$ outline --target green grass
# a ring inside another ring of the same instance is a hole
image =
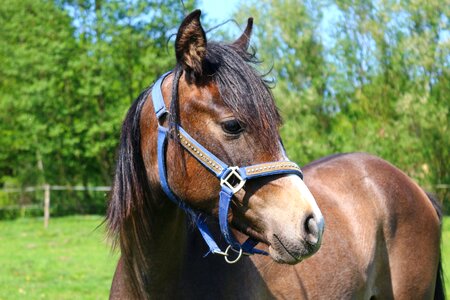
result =
[[[0,221],[0,299],[107,299],[111,282],[118,256],[112,254],[106,241],[103,227],[96,229],[103,220],[98,216],[73,216],[51,219],[47,231],[43,227],[43,218],[24,218],[11,221]]]
[[[0,299],[107,299],[111,282],[118,256],[111,254],[109,247],[105,241],[103,228],[96,228],[103,220],[98,216],[71,216],[73,217],[52,218],[48,229],[44,230],[42,219],[38,218],[25,218],[12,221],[0,221]],[[450,217],[445,217],[443,228],[443,243],[442,253],[446,284],[447,295],[450,295]]]

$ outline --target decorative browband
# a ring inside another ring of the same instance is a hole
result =
[[[278,162],[273,162],[256,165],[245,167],[245,171],[247,175],[254,175],[266,173],[267,171],[282,170],[296,170],[300,171],[300,167],[296,164],[292,162],[288,161],[282,161]]]

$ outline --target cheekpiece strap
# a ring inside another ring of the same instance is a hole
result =
[[[170,200],[176,204],[187,213],[196,224],[199,231],[209,248],[209,252],[218,254],[222,254],[222,251],[212,237],[212,236],[206,223],[206,220],[197,213],[184,202],[175,195],[170,188],[168,183],[167,176],[165,160],[165,155],[167,143],[168,130],[164,127],[160,126],[158,128],[158,139],[157,143],[158,161],[158,170],[161,182],[161,186],[163,190]]]

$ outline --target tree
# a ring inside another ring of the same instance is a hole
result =
[[[256,20],[256,44],[263,59],[273,63],[273,74],[277,81],[274,92],[286,122],[282,132],[286,147],[292,158],[302,163],[336,152],[364,151],[378,155],[400,167],[424,186],[433,190],[438,183],[450,183],[449,156],[450,141],[448,137],[450,97],[449,91],[450,57],[449,29],[450,1],[358,1],[278,1],[256,1],[244,4],[239,8],[238,19],[252,14]],[[445,193],[440,193],[441,199],[445,198]]]
[[[0,60],[2,67],[0,71],[0,113],[2,122],[0,124],[0,143],[2,148],[0,156],[0,168],[2,172],[1,180],[4,182],[11,178],[15,178],[22,184],[41,183],[51,178],[56,173],[54,162],[55,158],[47,159],[54,149],[59,146],[59,140],[53,139],[59,131],[59,120],[64,118],[64,114],[68,111],[65,94],[70,91],[70,85],[65,84],[70,78],[69,58],[76,53],[76,44],[68,15],[49,2],[25,1],[20,2],[7,0],[2,2],[0,10],[0,17],[2,28],[0,35]]]
[[[169,37],[184,16],[184,7],[177,1],[43,1],[19,1],[5,0],[0,7],[0,17],[2,28],[0,35],[0,98],[0,145],[0,184],[22,186],[49,183],[55,185],[110,185],[122,120],[135,97],[159,75],[171,69],[175,64]],[[88,193],[81,195],[73,193],[69,198],[75,199],[78,206],[89,205],[91,199]],[[185,5],[188,10],[193,7],[194,1],[188,1]]]
[[[249,16],[254,16],[256,21],[254,43],[265,66],[261,68],[261,73],[264,73],[273,66],[271,74],[276,81],[274,95],[284,120],[282,131],[283,140],[291,159],[304,163],[325,155],[330,152],[330,144],[327,138],[330,123],[329,112],[333,107],[323,102],[327,94],[326,83],[329,77],[329,72],[326,68],[325,53],[318,30],[322,16],[320,9],[323,3],[319,1],[310,3],[304,2],[275,0],[277,1],[258,1],[247,3],[240,8],[238,18],[244,20]]]

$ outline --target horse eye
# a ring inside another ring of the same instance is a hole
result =
[[[239,122],[235,119],[231,120],[229,120],[222,123],[221,124],[223,131],[229,134],[237,135],[238,134],[244,130],[244,129]]]

